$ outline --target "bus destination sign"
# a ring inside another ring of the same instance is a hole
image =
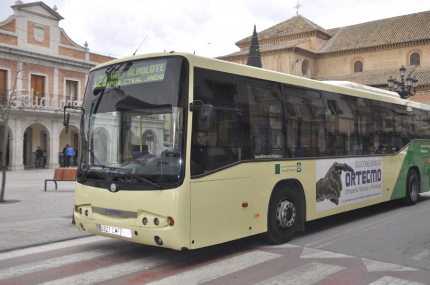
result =
[[[96,72],[93,83],[93,90],[102,89],[106,87],[115,87],[132,85],[137,84],[141,84],[155,82],[163,80],[165,75],[167,60],[157,60],[159,61],[141,62],[134,62],[132,66],[126,70],[109,72],[105,69]]]

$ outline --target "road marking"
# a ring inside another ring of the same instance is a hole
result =
[[[317,249],[308,248],[304,247],[301,255],[300,258],[352,258],[352,256],[343,254],[326,251],[321,250]]]
[[[387,263],[369,259],[362,258],[363,262],[366,267],[368,272],[389,271],[419,271],[419,269],[403,266],[400,265]]]
[[[137,246],[134,244],[128,243],[126,244],[121,244],[104,249],[91,250],[84,252],[62,256],[41,261],[38,261],[17,266],[7,268],[0,271],[0,280],[32,273],[67,265],[75,263],[89,260],[113,254],[119,250],[131,250],[127,248],[132,248]]]
[[[255,248],[263,248],[267,249],[276,248],[297,248],[301,246],[299,246],[286,243],[285,244],[275,245],[263,245],[255,246]]]
[[[309,284],[313,284],[322,280],[336,273],[345,269],[346,268],[334,265],[325,264],[317,262],[313,262],[297,268],[271,278],[256,284],[257,285],[284,284],[305,285]]]
[[[385,285],[389,284],[398,285],[424,285],[426,284],[414,282],[406,280],[393,277],[389,276],[385,276],[369,284],[370,285]]]
[[[185,284],[183,285],[200,284],[229,274],[276,258],[281,257],[282,255],[261,251],[254,251],[237,256],[208,265],[191,270],[150,283],[152,285],[160,285],[164,284],[169,285],[173,284],[178,285]]]
[[[176,251],[170,251],[155,255],[148,256],[127,262],[125,262],[99,269],[93,270],[48,282],[43,283],[43,285],[56,285],[73,284],[82,285],[91,284],[108,280],[118,277],[148,269],[160,265],[180,260],[191,256],[188,254],[180,254]]]
[[[37,253],[41,253],[53,250],[59,249],[63,249],[68,247],[101,241],[104,241],[110,239],[102,236],[90,236],[92,237],[80,238],[76,239],[67,241],[53,243],[24,249],[12,251],[10,252],[0,253],[0,261],[3,260],[24,256]]]
[[[326,246],[348,238],[354,233],[358,232],[362,233],[382,226],[382,225],[386,225],[394,222],[397,223],[399,222],[399,219],[404,219],[410,216],[415,216],[419,213],[429,211],[428,207],[426,209],[415,211],[410,214],[404,215],[406,214],[400,214],[379,220],[375,222],[349,230],[342,231],[340,234],[335,234],[308,244],[304,245],[306,247],[315,246],[313,245],[321,243],[327,241],[329,241],[325,243],[314,247],[321,248]]]
[[[430,254],[430,250],[426,250],[416,255],[411,258],[412,259],[420,261],[423,257],[425,257]]]

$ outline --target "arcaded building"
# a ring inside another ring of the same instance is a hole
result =
[[[12,15],[5,19],[0,19],[0,99],[4,102],[10,99],[13,103],[10,114],[9,129],[9,138],[7,156],[8,170],[19,170],[35,166],[35,151],[37,146],[41,147],[44,153],[47,168],[55,168],[62,165],[63,148],[67,143],[73,147],[78,145],[80,112],[72,113],[70,126],[67,135],[62,124],[63,120],[63,109],[64,105],[75,106],[81,106],[89,70],[97,64],[113,59],[113,58],[90,52],[87,43],[78,44],[73,41],[59,25],[62,18],[55,6],[51,8],[42,2],[25,3],[17,0],[11,8]],[[3,143],[3,124],[0,128],[0,148]]]

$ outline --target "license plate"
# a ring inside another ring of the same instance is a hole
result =
[[[99,224],[98,227],[98,228],[100,232],[112,234],[117,235],[128,238],[131,238],[132,236],[131,231],[132,230],[123,228],[108,226]]]

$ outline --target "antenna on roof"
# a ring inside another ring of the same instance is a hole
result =
[[[147,37],[147,34],[144,39],[141,43],[133,54],[134,55],[135,55],[137,51],[143,43]]]

